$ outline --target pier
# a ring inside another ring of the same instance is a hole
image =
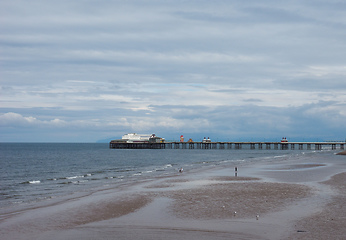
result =
[[[140,142],[132,143],[115,141],[111,141],[108,146],[112,149],[221,149],[262,149],[271,150],[269,149],[278,150],[322,150],[323,148],[327,148],[333,150],[339,149],[344,150],[346,142],[153,142]]]

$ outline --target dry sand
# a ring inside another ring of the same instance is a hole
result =
[[[44,206],[37,206],[17,212],[2,214],[0,222],[0,239],[166,239],[278,239],[346,239],[346,206],[346,172],[345,163],[336,156],[336,163],[323,164],[323,159],[315,162],[293,160],[289,162],[240,167],[239,176],[235,177],[224,174],[231,169],[216,169],[201,173],[187,173],[173,177],[156,179],[120,188],[110,189],[93,193],[88,196],[57,202]]]

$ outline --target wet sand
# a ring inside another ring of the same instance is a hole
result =
[[[331,152],[327,163],[324,158],[297,158],[263,162],[257,164],[238,166],[238,174],[235,178],[234,166],[210,169],[203,171],[189,171],[166,178],[153,179],[130,185],[124,185],[65,200],[56,200],[50,204],[33,206],[16,212],[2,213],[0,223],[0,239],[166,239],[332,239],[344,239],[346,232],[345,204],[346,198],[346,159],[342,156],[336,156]]]
[[[337,155],[346,155],[346,151],[342,151],[342,152],[337,153]]]
[[[293,239],[346,239],[346,204],[346,173],[341,173],[334,176],[329,180],[321,183],[333,188],[335,192],[325,206],[315,213],[308,217],[304,218],[296,223],[297,226],[300,226],[300,232],[292,235]]]

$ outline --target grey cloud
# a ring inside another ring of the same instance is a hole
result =
[[[25,129],[32,134],[27,124],[29,119],[36,123],[35,128],[45,140],[50,137],[46,130],[62,139],[70,139],[69,132],[78,124],[75,141],[108,137],[111,131],[117,134],[129,131],[161,132],[168,136],[173,136],[178,132],[189,132],[199,137],[216,133],[220,138],[277,136],[287,133],[300,137],[305,133],[310,136],[315,136],[314,129],[325,129],[319,134],[324,136],[344,134],[336,131],[345,116],[345,51],[345,4],[338,1],[294,1],[284,4],[273,0],[259,1],[95,1],[72,2],[68,1],[28,1],[15,0],[0,2],[0,33],[1,94],[0,111],[3,121],[10,117],[14,119],[11,129],[1,128],[7,134],[2,140],[18,138],[19,129]],[[54,119],[62,120],[59,133],[54,128]]]
[[[249,99],[245,99],[242,101],[247,102],[254,102],[254,103],[258,102],[262,102],[262,100],[261,99],[257,99],[251,98]]]

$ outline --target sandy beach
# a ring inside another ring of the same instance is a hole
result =
[[[2,211],[0,222],[0,239],[144,239],[314,239],[345,239],[346,233],[346,206],[346,158],[330,152],[330,157],[327,163],[323,157],[298,157],[278,161],[272,160],[250,165],[238,165],[237,177],[232,166],[211,168],[203,171],[188,171],[164,178],[150,179],[134,184],[126,184],[67,199],[53,199],[45,204],[29,206],[15,211]]]
[[[346,155],[346,151],[342,151],[342,152],[337,153],[337,155]]]

